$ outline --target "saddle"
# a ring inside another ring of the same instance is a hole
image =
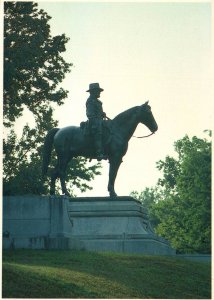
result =
[[[102,120],[102,136],[103,146],[104,146],[110,143],[112,135],[112,127],[111,120]],[[80,129],[82,130],[83,134],[85,137],[89,137],[93,138],[94,134],[94,129],[90,127],[89,120],[88,120],[80,123]]]

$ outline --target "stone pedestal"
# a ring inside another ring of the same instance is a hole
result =
[[[139,201],[137,201],[130,197],[123,197],[111,198],[107,197],[79,198],[71,198],[63,196],[42,197],[32,196],[25,196],[21,197],[5,197],[3,215],[4,216],[3,227],[4,240],[3,244],[4,248],[22,248],[45,249],[82,249],[94,251],[107,251],[159,255],[171,255],[175,254],[175,250],[171,248],[169,243],[162,238],[155,235]]]

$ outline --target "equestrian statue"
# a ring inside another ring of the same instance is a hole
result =
[[[154,118],[150,107],[148,101],[141,105],[133,107],[117,115],[114,119],[110,120],[103,111],[102,102],[98,99],[103,90],[98,83],[91,83],[88,91],[90,95],[86,103],[86,113],[88,120],[80,124],[80,126],[69,126],[62,128],[52,128],[48,133],[45,139],[43,154],[43,164],[42,168],[43,176],[47,175],[48,166],[50,162],[53,145],[57,155],[57,163],[51,175],[50,194],[55,195],[55,183],[57,178],[60,178],[62,193],[66,195],[70,196],[67,190],[65,181],[67,165],[72,158],[82,156],[91,159],[96,159],[100,161],[107,158],[109,162],[109,176],[108,189],[110,197],[117,197],[114,187],[115,181],[119,167],[122,161],[122,157],[126,154],[128,147],[128,143],[134,132],[138,124],[141,123],[148,127],[152,134],[156,132],[158,128],[157,124]]]

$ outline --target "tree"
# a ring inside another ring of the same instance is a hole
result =
[[[62,105],[69,92],[58,86],[64,78],[66,73],[70,71],[72,64],[65,62],[61,54],[66,51],[66,44],[69,40],[64,34],[52,37],[50,31],[50,27],[48,23],[51,17],[46,12],[38,9],[38,4],[31,2],[4,2],[4,102],[3,106],[4,114],[4,125],[8,134],[4,140],[4,194],[10,195],[31,193],[36,194],[47,194],[48,190],[48,184],[43,182],[41,174],[41,160],[44,138],[50,129],[57,126],[57,122],[53,118],[53,111],[52,104]],[[100,164],[88,166],[85,158],[79,158],[72,162],[73,169],[71,168],[68,174],[69,180],[81,190],[85,190],[91,187],[86,183],[95,177],[99,172]],[[23,114],[25,108],[32,112],[36,126],[32,129],[27,123],[23,130],[22,137],[18,140],[14,127],[16,120]],[[69,190],[72,192],[71,184]]]
[[[69,71],[72,64],[66,63],[60,53],[65,51],[65,45],[69,40],[64,34],[53,37],[50,34],[50,27],[48,23],[51,17],[46,14],[43,10],[38,10],[38,4],[31,2],[4,2],[4,95],[4,125],[10,127],[15,121],[17,117],[21,116],[25,106],[38,118],[50,109],[50,103],[56,103],[59,105],[63,104],[63,100],[67,97],[68,92],[61,88],[58,89],[58,83],[64,79],[65,75]]]
[[[201,139],[194,136],[191,140],[187,135],[183,138],[175,142],[175,150],[178,154],[178,158],[167,156],[164,161],[159,161],[156,166],[164,175],[160,178],[156,187],[156,196],[159,201],[149,206],[150,213],[156,221],[156,226],[155,231],[160,235],[171,241],[172,246],[176,248],[179,252],[189,252],[210,253],[211,249],[211,143],[206,139]]]

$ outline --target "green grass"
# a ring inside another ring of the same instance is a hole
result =
[[[96,253],[81,251],[57,251],[35,250],[8,250],[3,252],[3,261],[2,294],[3,298],[133,298],[192,299],[207,299],[211,298],[211,264],[199,263],[167,257],[159,257],[138,255],[103,253]]]

